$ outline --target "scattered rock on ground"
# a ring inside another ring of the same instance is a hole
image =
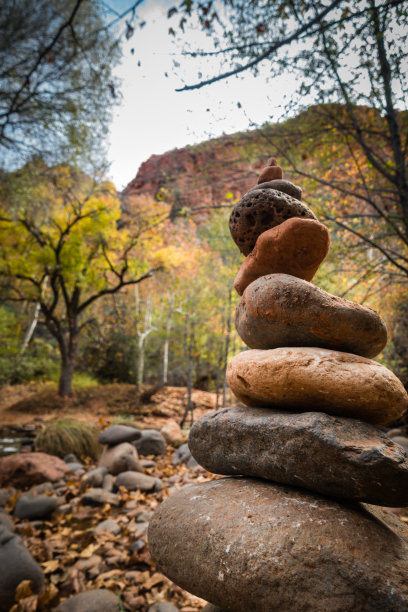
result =
[[[0,525],[0,612],[8,612],[14,603],[15,588],[24,580],[32,580],[32,592],[37,593],[42,589],[44,582],[44,577],[42,569],[25,546],[20,537],[12,533],[4,526]]]
[[[96,487],[102,487],[104,478],[108,472],[107,468],[104,466],[96,468],[91,470],[83,476],[82,481],[85,486]]]
[[[180,608],[178,608],[169,602],[163,602],[154,604],[149,607],[148,612],[178,612]]]
[[[408,453],[408,438],[404,436],[393,436],[395,437],[391,438],[392,440],[403,448],[406,453]]]
[[[46,495],[33,495],[28,493],[26,494],[22,494],[18,499],[13,512],[14,515],[21,519],[36,520],[43,520],[49,518],[58,506],[59,498]]]
[[[92,530],[95,532],[101,532],[106,531],[115,535],[119,534],[121,530],[120,526],[118,524],[115,520],[111,519],[107,519],[102,521]]]
[[[63,460],[67,463],[81,463],[74,453],[70,453],[64,457]]]
[[[15,489],[11,488],[7,489],[0,489],[0,507],[5,506],[9,501],[12,496],[15,492]]]
[[[160,432],[165,439],[167,443],[173,445],[180,444],[184,441],[184,437],[181,429],[179,424],[173,419],[169,419],[163,427],[161,428]]]
[[[267,350],[250,350],[239,353],[231,359],[228,365],[226,376],[231,389],[238,399],[248,406],[267,406],[297,411],[317,411],[340,416],[360,419],[376,425],[381,425],[396,420],[404,414],[408,406],[408,395],[399,379],[389,370],[375,361],[352,354],[313,347],[284,347]]]
[[[144,459],[140,459],[140,463],[143,468],[150,468],[155,467],[155,461],[151,460]]]
[[[55,612],[120,612],[120,607],[118,597],[111,591],[107,589],[97,589],[80,593],[66,600],[58,605]]]
[[[190,432],[189,444],[194,457],[208,470],[214,473],[226,475],[244,475],[263,478],[276,482],[298,486],[329,496],[393,507],[408,507],[408,458],[399,446],[373,426],[358,420],[336,417],[317,412],[292,413],[265,408],[253,408],[236,406],[225,408],[205,416],[195,423]]]
[[[187,463],[191,458],[191,453],[189,448],[188,443],[184,443],[173,453],[172,460],[172,464],[174,465],[178,465],[182,463]]]
[[[15,527],[14,523],[11,518],[9,514],[2,508],[0,508],[0,526],[4,527],[10,531],[14,531]]]
[[[118,475],[115,481],[115,485],[116,489],[122,486],[129,490],[129,491],[138,490],[145,492],[156,490],[156,491],[161,490],[162,486],[160,479],[138,472],[128,471]]]
[[[111,491],[113,490],[114,484],[115,479],[113,475],[108,473],[104,477],[102,487],[104,490]]]
[[[98,467],[106,467],[109,473],[116,475],[122,472],[131,470],[143,472],[139,459],[138,453],[134,445],[128,442],[124,442],[114,446],[105,447],[103,452],[98,462]]]
[[[81,470],[84,470],[84,465],[80,463],[76,462],[67,462],[67,466],[71,472],[75,473]]]
[[[371,309],[330,294],[311,283],[287,274],[269,274],[254,281],[246,289],[236,310],[235,322],[238,333],[250,348],[267,349],[282,347],[319,347],[351,353],[372,359],[381,352],[387,341],[387,331],[384,323],[379,315]]]
[[[119,506],[119,501],[116,495],[112,493],[101,488],[92,488],[87,491],[82,495],[81,500],[82,504],[94,506],[103,505],[107,503],[113,506]]]
[[[149,549],[158,569],[181,587],[226,609],[241,612],[252,610],[259,612],[304,610],[342,612],[348,610],[392,612],[406,612],[408,608],[408,530],[391,512],[363,504],[347,505],[302,490],[248,478],[225,478],[183,488],[165,500],[156,511],[149,525]]]
[[[3,457],[0,458],[0,486],[12,485],[19,488],[33,485],[48,481],[56,481],[63,477],[69,470],[65,462],[59,458],[42,452],[34,452],[32,453],[20,453]]]
[[[141,438],[133,442],[134,445],[140,454],[145,456],[148,455],[161,455],[166,454],[167,450],[167,444],[165,439],[159,431],[154,429],[145,429],[147,430],[142,430],[142,434]]]
[[[134,427],[116,424],[109,427],[102,432],[99,437],[99,443],[104,444],[111,446],[119,444],[123,442],[131,442],[141,437],[141,431]]]

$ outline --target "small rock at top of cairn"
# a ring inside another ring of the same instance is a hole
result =
[[[330,248],[328,231],[308,208],[281,186],[286,183],[274,157],[269,160],[256,185],[236,204],[230,219],[231,234],[246,258],[234,284],[242,296],[236,312],[237,331],[253,350],[246,350],[231,358],[226,372],[230,388],[243,405],[223,408],[202,417],[190,428],[189,447],[194,458],[207,469],[228,477],[184,488],[170,496],[157,509],[149,527],[149,550],[159,570],[181,587],[229,612],[258,612],[304,610],[343,612],[365,611],[408,612],[408,529],[390,513],[372,506],[362,506],[357,502],[394,507],[408,504],[408,457],[404,449],[376,428],[402,416],[408,405],[408,396],[402,384],[392,372],[372,359],[385,346],[387,335],[384,323],[373,310],[331,295],[309,282]]]

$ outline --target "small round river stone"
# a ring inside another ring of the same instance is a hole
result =
[[[257,279],[247,287],[236,310],[235,323],[239,335],[250,348],[265,349],[306,346],[319,347],[342,351],[372,358],[379,354],[387,343],[387,331],[384,323],[376,312],[368,308],[328,293],[309,282],[287,274],[271,274]]]
[[[269,181],[258,184],[249,190],[252,191],[258,189],[274,189],[278,191],[281,191],[301,201],[302,193],[302,189],[298,186],[287,180],[283,179],[274,179]]]
[[[335,417],[319,412],[292,413],[268,408],[255,408],[232,406],[204,415],[193,426],[190,432],[189,445],[196,460],[210,472],[226,475],[243,475],[263,478],[285,484],[295,485],[329,496],[393,507],[408,507],[408,456],[401,447],[374,426],[355,419]]]
[[[241,296],[247,286],[258,278],[271,274],[281,273],[297,277],[310,282],[329,251],[330,239],[328,230],[323,224],[311,219],[303,219],[294,217],[285,221],[279,225],[264,232],[259,236],[253,250],[243,262],[235,280],[234,287]]]
[[[247,256],[253,249],[259,234],[275,226],[292,217],[298,217],[316,219],[315,215],[305,204],[285,193],[272,189],[263,188],[250,191],[236,204],[231,213],[229,225],[232,237],[242,253]]]
[[[159,570],[182,588],[224,609],[236,612],[306,611],[321,612],[408,612],[408,531],[405,525],[388,511],[368,506],[345,504],[297,489],[248,478],[225,478],[183,488],[169,497],[159,506],[150,522],[148,536],[150,553]]]
[[[402,416],[408,407],[408,396],[400,380],[388,369],[376,362],[359,356],[343,352],[311,347],[286,347],[268,350],[249,350],[240,353],[230,360],[227,370],[227,380],[233,392],[238,399],[248,406],[266,406],[297,411],[317,411],[339,416],[361,419],[375,425],[382,425],[395,420]]]

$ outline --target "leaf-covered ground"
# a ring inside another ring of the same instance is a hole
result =
[[[147,543],[147,525],[151,514],[162,500],[185,484],[208,480],[215,477],[204,470],[188,470],[185,465],[173,466],[171,462],[172,450],[165,457],[153,458],[156,466],[144,469],[147,474],[163,479],[164,489],[158,493],[148,494],[121,489],[118,495],[121,504],[117,508],[107,505],[98,507],[84,506],[81,502],[81,480],[73,476],[59,492],[64,498],[63,503],[67,505],[67,513],[55,514],[51,522],[16,520],[16,530],[23,538],[35,559],[40,563],[46,575],[46,590],[41,596],[32,595],[27,585],[21,584],[18,596],[21,600],[12,608],[12,612],[48,611],[63,599],[80,592],[97,588],[108,588],[117,594],[124,611],[138,610],[146,611],[153,602],[170,601],[184,612],[193,612],[200,609],[205,605],[204,601],[184,591],[158,572],[150,556]],[[95,532],[95,526],[107,519],[113,519],[121,530],[115,535],[106,531]],[[16,495],[8,508],[11,509],[16,500]]]

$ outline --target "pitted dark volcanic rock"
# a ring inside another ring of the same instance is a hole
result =
[[[263,232],[275,226],[292,217],[298,217],[316,219],[315,215],[307,206],[283,192],[272,189],[263,188],[250,191],[237,203],[231,213],[229,225],[232,237],[242,253],[247,256],[254,247],[258,236]]]
[[[290,181],[283,179],[273,179],[273,180],[261,183],[256,185],[248,191],[251,192],[260,189],[272,189],[283,192],[300,201],[302,197],[302,191],[301,187],[294,184]]]
[[[234,288],[241,295],[249,284],[261,276],[280,273],[287,274],[306,280],[311,281],[328,252],[330,244],[330,236],[326,227],[318,221],[294,217],[264,232],[258,237],[255,247],[243,262],[234,282]]]
[[[225,478],[185,487],[166,499],[156,511],[150,523],[148,535],[150,553],[159,570],[184,589],[224,609],[236,612],[304,611],[323,612],[408,612],[408,529],[391,512],[358,504],[345,504],[297,489],[248,478]]]
[[[399,418],[406,412],[408,405],[408,396],[400,380],[389,370],[375,361],[348,353],[313,347],[282,347],[277,349],[263,350],[248,350],[235,355],[228,364],[226,375],[230,388],[239,401],[249,406],[264,406],[297,412],[318,411],[333,415],[360,419],[375,425],[383,425]]]
[[[281,410],[232,406],[204,415],[192,427],[189,438],[190,449],[197,462],[211,472],[224,475],[243,475],[262,478],[281,483],[297,486],[333,497],[392,507],[408,507],[408,456],[401,447],[376,428],[359,420],[335,417],[319,412],[291,413]]]
[[[369,358],[373,358],[383,350],[387,341],[387,331],[384,323],[379,315],[371,309],[330,294],[306,281],[287,274],[271,274],[259,278],[247,286],[237,307],[235,317],[236,328],[241,338],[250,348],[263,349],[272,349],[280,347],[320,347],[354,354]]]

